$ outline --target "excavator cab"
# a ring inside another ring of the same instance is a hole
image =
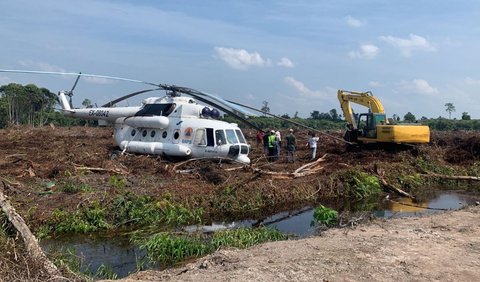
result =
[[[357,122],[358,128],[360,132],[360,136],[368,138],[377,138],[377,126],[380,125],[385,125],[387,122],[386,115],[382,113],[367,113],[363,114],[360,114]]]

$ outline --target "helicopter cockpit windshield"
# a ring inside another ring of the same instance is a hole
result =
[[[164,103],[160,104],[145,104],[142,109],[141,109],[134,115],[137,116],[168,116],[175,109],[176,105],[175,103]]]

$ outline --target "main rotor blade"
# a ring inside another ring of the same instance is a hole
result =
[[[90,74],[66,72],[41,71],[17,70],[1,69],[0,68],[0,72],[11,73],[17,73],[38,74],[59,75],[65,75],[78,76],[89,77],[102,78],[130,82],[141,83],[154,86],[160,86],[157,84],[139,80],[124,78],[120,77]]]
[[[227,100],[229,102],[236,105],[243,107],[260,112],[266,115],[268,115],[279,119],[302,127],[319,133],[333,139],[352,145],[353,143],[345,140],[326,133],[317,129],[315,129],[306,125],[285,118],[272,114],[266,112],[259,109],[258,109],[245,105],[235,102]]]
[[[135,92],[125,95],[109,102],[101,106],[102,107],[112,107],[113,105],[118,103],[124,100],[132,97],[137,95],[152,91],[160,90],[163,88],[157,88],[153,89],[148,89]]]
[[[233,116],[237,119],[246,124],[260,131],[264,131],[261,128],[256,125],[252,123],[242,116],[228,108],[221,105],[217,103],[215,103],[201,96],[196,93],[194,93],[198,91],[191,89],[194,91],[190,92],[185,88],[181,90],[183,91],[178,91],[187,94],[204,103],[217,108],[220,110]]]

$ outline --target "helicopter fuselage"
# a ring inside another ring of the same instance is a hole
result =
[[[153,97],[145,99],[142,105],[137,107],[109,107],[78,109],[72,109],[64,92],[60,92],[59,97],[64,113],[69,116],[85,119],[103,120],[114,124],[114,137],[116,145],[125,152],[148,154],[158,154],[172,157],[193,158],[228,158],[246,164],[250,163],[248,156],[250,148],[237,124],[218,120],[218,111],[196,103],[194,99],[187,97],[175,96]]]

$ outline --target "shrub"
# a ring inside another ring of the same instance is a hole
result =
[[[368,198],[374,196],[378,196],[382,191],[380,183],[377,177],[368,174],[364,172],[351,170],[346,170],[341,176],[345,189],[347,197],[353,200],[358,200]]]
[[[321,205],[315,209],[313,216],[315,222],[322,224],[326,226],[333,226],[337,223],[338,219],[338,212],[322,205]]]

